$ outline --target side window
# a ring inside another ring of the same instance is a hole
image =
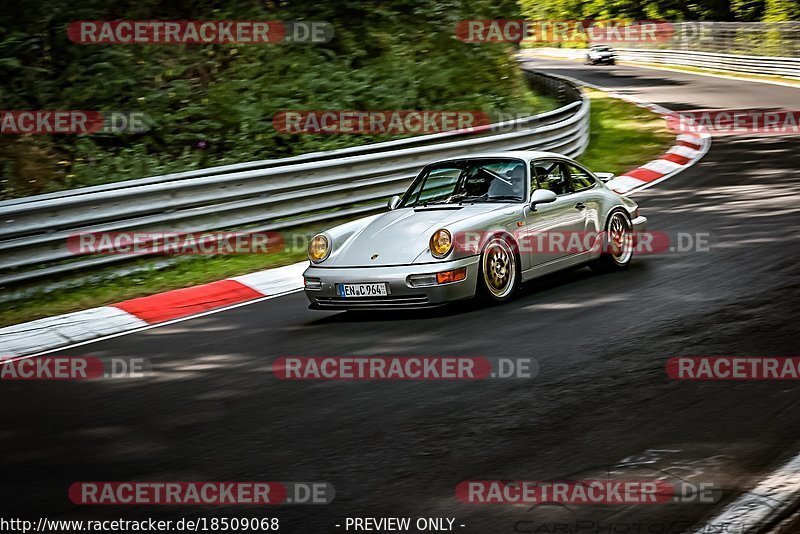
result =
[[[553,191],[557,195],[561,195],[570,193],[568,176],[565,172],[564,166],[559,160],[537,160],[532,163],[531,175],[532,177],[532,190],[539,189],[545,189]]]
[[[595,181],[587,172],[580,168],[570,164],[566,164],[567,171],[570,176],[572,191],[577,192],[590,188],[595,185]]]

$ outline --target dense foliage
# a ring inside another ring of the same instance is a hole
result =
[[[224,2],[136,0],[40,0],[4,7],[0,21],[0,110],[57,110],[142,111],[152,120],[150,132],[136,135],[117,134],[0,136],[0,198],[221,164],[285,156],[386,139],[337,135],[287,135],[276,132],[270,120],[281,109],[466,109],[517,111],[542,104],[530,98],[507,46],[463,44],[454,37],[455,22],[465,18],[506,18],[519,16],[515,1],[467,0],[396,0],[376,3],[353,0],[237,0]],[[200,45],[77,45],[67,40],[67,25],[74,20],[113,20],[117,19],[224,20],[325,20],[336,28],[335,38],[327,44]]]
[[[591,19],[628,18],[634,20],[652,20],[659,19],[675,21],[700,21],[704,20],[753,22],[758,21],[770,22],[800,20],[800,0],[705,0],[698,2],[688,2],[677,0],[519,0],[526,17],[537,19]]]
[[[489,112],[538,111],[543,104],[528,94],[506,44],[467,44],[455,39],[454,29],[458,20],[526,17],[564,19],[607,18],[690,20],[782,21],[800,18],[800,0],[708,0],[688,3],[676,0],[519,0],[403,0],[372,2],[357,0],[176,0],[40,0],[4,6],[0,12],[0,110],[83,110],[144,112],[152,127],[146,134],[40,135],[26,136],[0,135],[0,199],[41,192],[229,163],[285,156],[383,140],[385,136],[287,135],[275,131],[270,120],[277,111],[287,109],[479,109]],[[325,20],[334,26],[337,36],[327,44],[229,45],[77,45],[67,40],[67,25],[74,20],[120,20]]]

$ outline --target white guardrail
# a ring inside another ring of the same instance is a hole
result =
[[[729,54],[666,49],[626,48],[611,47],[616,51],[618,60],[646,63],[685,66],[737,73],[763,75],[773,75],[800,79],[800,58],[792,57],[758,56],[735,55]],[[553,57],[576,60],[586,58],[587,49],[533,48],[524,50],[521,55],[532,57]]]
[[[763,56],[750,56],[703,52],[695,52],[679,50],[669,50],[618,48],[617,52],[620,59],[630,61],[670,65],[687,66],[715,70],[749,74],[782,76],[800,79],[800,58]]]
[[[529,83],[540,92],[559,99],[563,106],[549,112],[489,126],[480,132],[454,131],[281,159],[246,163],[108,184],[0,202],[0,287],[67,273],[139,260],[142,255],[77,255],[68,248],[68,237],[89,232],[192,232],[240,230],[244,233],[274,231],[333,219],[382,211],[390,197],[403,191],[421,168],[432,161],[486,151],[528,149],[552,151],[575,157],[584,152],[589,140],[589,101],[573,83],[556,76],[527,72]]]

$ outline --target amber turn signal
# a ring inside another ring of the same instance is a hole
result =
[[[436,275],[438,284],[443,284],[460,281],[466,279],[467,269],[465,268],[461,268],[459,269],[441,272]]]

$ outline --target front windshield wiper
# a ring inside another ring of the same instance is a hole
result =
[[[427,201],[422,204],[422,207],[426,207],[429,205],[434,205],[455,203],[457,202],[460,204],[467,200],[476,199],[480,199],[486,197],[485,193],[484,195],[478,196],[465,196],[453,195],[449,197],[439,200],[431,201]]]
[[[427,207],[428,205],[432,205],[447,204],[452,202],[452,199],[448,197],[440,200],[430,201],[426,201],[422,203],[422,207]],[[416,203],[415,207],[419,205],[417,204]]]
[[[485,200],[487,196],[487,194],[482,194],[484,195],[472,196],[464,196],[458,197],[458,204],[462,204],[466,201],[468,201],[474,203],[477,201],[481,200]]]
[[[520,201],[523,199],[519,196],[515,195],[500,195],[496,196],[488,197],[487,201],[502,200],[513,200]]]

